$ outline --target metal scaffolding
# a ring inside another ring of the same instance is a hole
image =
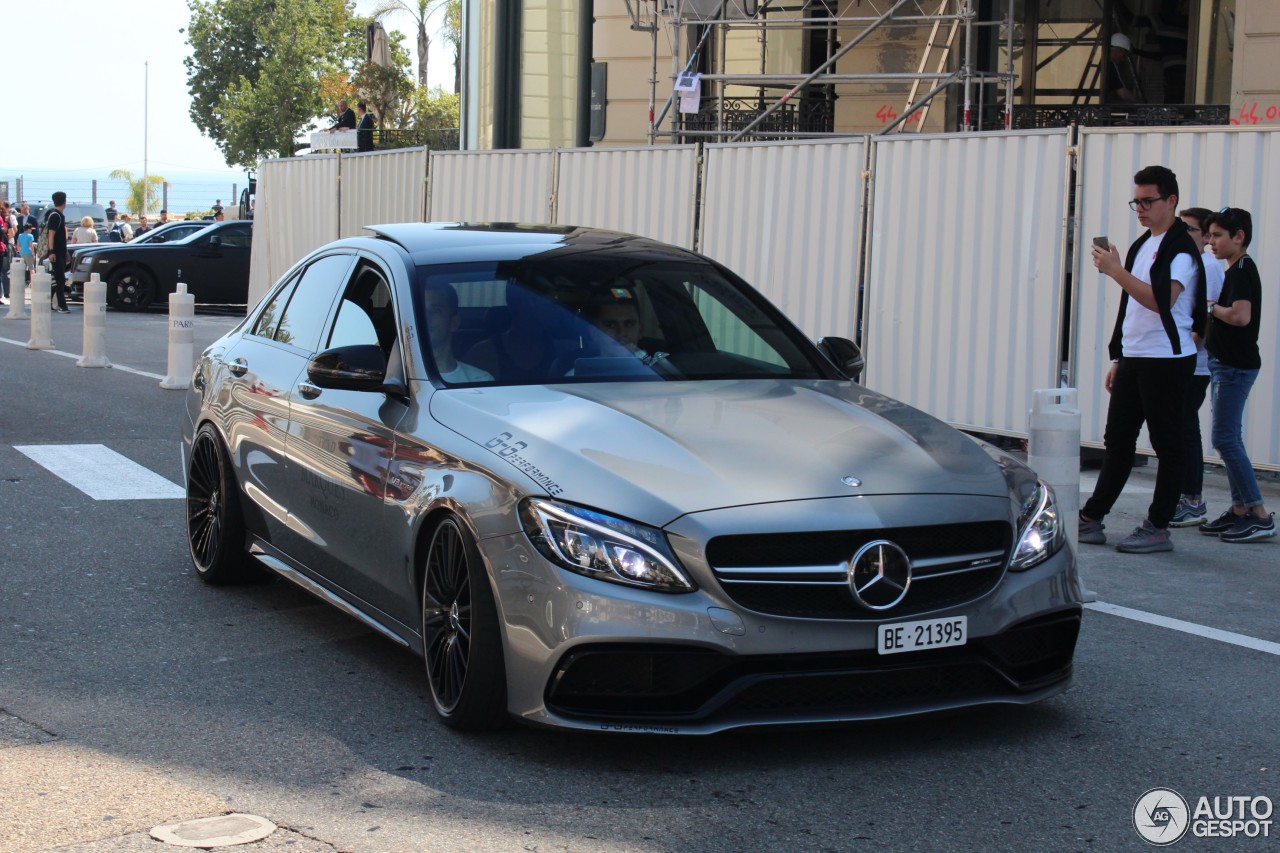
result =
[[[921,113],[915,124],[920,129],[935,97],[949,89],[960,89],[964,102],[953,129],[973,131],[973,96],[976,84],[985,104],[987,86],[1003,87],[1003,127],[1011,127],[1015,79],[1013,59],[1014,3],[1005,0],[1003,20],[978,21],[974,0],[625,0],[635,30],[647,32],[653,41],[648,141],[652,144],[660,137],[681,140],[733,141],[745,139],[809,138],[845,135],[834,130],[838,84],[862,84],[910,83],[901,115],[894,113],[879,133],[904,132],[912,116]],[[857,49],[868,50],[867,40],[873,35],[907,28],[918,30],[921,53],[914,70],[838,72],[836,63]],[[772,37],[799,30],[808,71],[801,73],[771,73],[766,70]],[[978,27],[1004,27],[1006,70],[998,72],[976,69],[974,31]],[[727,71],[726,47],[734,33],[754,33],[759,47],[759,70],[751,73]],[[676,49],[671,76],[673,91],[661,110],[655,112],[658,82],[657,41],[661,29],[666,28]],[[692,78],[711,104],[694,114],[677,112],[668,129],[662,127],[677,100],[681,83],[688,87]]]

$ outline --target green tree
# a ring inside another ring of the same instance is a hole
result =
[[[327,75],[354,71],[364,59],[364,19],[356,16],[348,0],[188,0],[191,16],[187,34],[192,53],[184,60],[191,97],[190,115],[196,125],[218,145],[228,165],[253,166],[263,158],[292,155],[300,135],[334,105],[322,102],[320,80]]]
[[[129,212],[135,215],[157,212],[160,208],[162,194],[161,189],[164,183],[164,178],[158,175],[148,174],[145,179],[139,178],[135,179],[130,171],[122,169],[116,169],[111,172],[109,177],[114,180],[124,180],[128,186],[128,193],[125,205]]]
[[[442,33],[443,41],[453,50],[454,78],[454,93],[458,95],[461,91],[461,34],[462,0],[447,0],[445,8],[445,18]]]

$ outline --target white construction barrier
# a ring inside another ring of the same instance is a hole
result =
[[[33,280],[30,324],[31,336],[25,347],[29,349],[51,349],[55,346],[51,336],[51,319],[52,307],[48,297],[51,291],[52,277],[42,269],[38,268]]]
[[[76,362],[77,366],[88,368],[109,368],[111,364],[106,355],[106,284],[102,282],[98,273],[92,273],[84,289],[83,307],[84,317],[83,349],[82,356]]]
[[[195,361],[194,326],[194,295],[187,292],[187,284],[179,282],[177,286],[177,290],[169,296],[169,338],[167,375],[160,383],[161,388],[179,390],[188,388]]]
[[[11,266],[10,287],[10,303],[6,319],[15,320],[26,319],[27,315],[25,311],[27,289],[25,282],[25,266],[20,257],[16,257]]]

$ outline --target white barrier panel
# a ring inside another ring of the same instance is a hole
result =
[[[51,337],[51,318],[52,308],[49,297],[52,284],[51,276],[38,266],[33,278],[30,321],[30,338],[26,345],[27,349],[54,349],[54,343]]]
[[[1061,313],[1068,140],[1066,130],[1004,134],[982,134],[876,139],[874,152],[873,217],[863,325],[867,385],[959,426],[1012,435],[1024,435],[1034,388],[1058,386],[1060,378],[1059,332]]]
[[[496,150],[498,151],[430,152],[429,172],[428,221],[482,221],[532,223],[547,223],[551,222],[550,203],[553,190],[555,152],[544,150]]]
[[[169,327],[167,361],[167,374],[160,383],[161,388],[172,390],[188,389],[195,363],[194,324],[194,295],[189,293],[185,282],[178,282],[174,292],[169,295]]]
[[[92,273],[89,281],[84,285],[83,300],[83,349],[81,357],[76,362],[77,366],[88,368],[102,368],[111,367],[111,363],[106,355],[106,284],[101,281],[98,273]]]
[[[636,234],[688,248],[693,247],[693,214],[696,205],[697,167],[695,146],[660,146],[641,148],[573,149],[559,151],[555,222],[559,224],[603,228]]]
[[[1254,467],[1280,470],[1280,369],[1276,368],[1280,346],[1280,299],[1268,285],[1280,276],[1280,254],[1273,251],[1268,237],[1280,222],[1280,167],[1280,135],[1280,131],[1248,128],[1191,128],[1160,131],[1082,129],[1077,215],[1079,236],[1072,261],[1076,283],[1072,366],[1082,413],[1082,442],[1101,446],[1109,397],[1101,385],[1110,362],[1107,350],[1120,300],[1120,287],[1094,270],[1089,249],[1093,236],[1107,236],[1123,256],[1142,231],[1127,203],[1133,196],[1133,174],[1147,165],[1164,165],[1176,172],[1179,182],[1179,208],[1200,207],[1216,210],[1226,205],[1251,211],[1255,232],[1249,252],[1258,264],[1264,284],[1259,345],[1264,363],[1245,408],[1244,441]],[[1208,458],[1219,459],[1210,444],[1211,404],[1206,401],[1201,410],[1203,445]],[[1138,446],[1151,449],[1144,429]]]
[[[25,266],[20,256],[16,257],[11,267],[10,280],[10,302],[5,319],[14,320],[28,319],[25,311],[27,288],[25,278]]]
[[[713,144],[705,148],[701,252],[724,264],[761,291],[812,338],[830,335],[855,338],[863,171],[867,140],[859,138],[832,142]]]
[[[365,225],[423,221],[425,206],[425,191],[427,151],[424,147],[344,156],[340,160],[341,189],[340,222],[340,236],[371,236]]]
[[[256,224],[252,250],[248,304],[250,311],[281,275],[306,254],[338,237],[338,155],[311,155],[303,157],[263,161],[258,170],[255,218]]]

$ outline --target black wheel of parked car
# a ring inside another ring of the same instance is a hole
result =
[[[136,267],[129,267],[117,271],[111,275],[108,283],[107,300],[111,306],[124,310],[141,311],[147,309],[156,298],[156,285],[151,273]]]
[[[447,517],[437,525],[427,551],[422,596],[422,629],[427,673],[437,713],[448,726],[459,729],[476,730],[501,727],[507,720],[505,678],[496,609],[478,549],[455,517]]]
[[[212,427],[206,423],[197,433],[193,441],[187,478],[186,511],[187,540],[192,561],[201,580],[214,585],[226,584],[261,578],[263,574],[244,548],[245,530],[238,498],[238,490],[221,439]]]

